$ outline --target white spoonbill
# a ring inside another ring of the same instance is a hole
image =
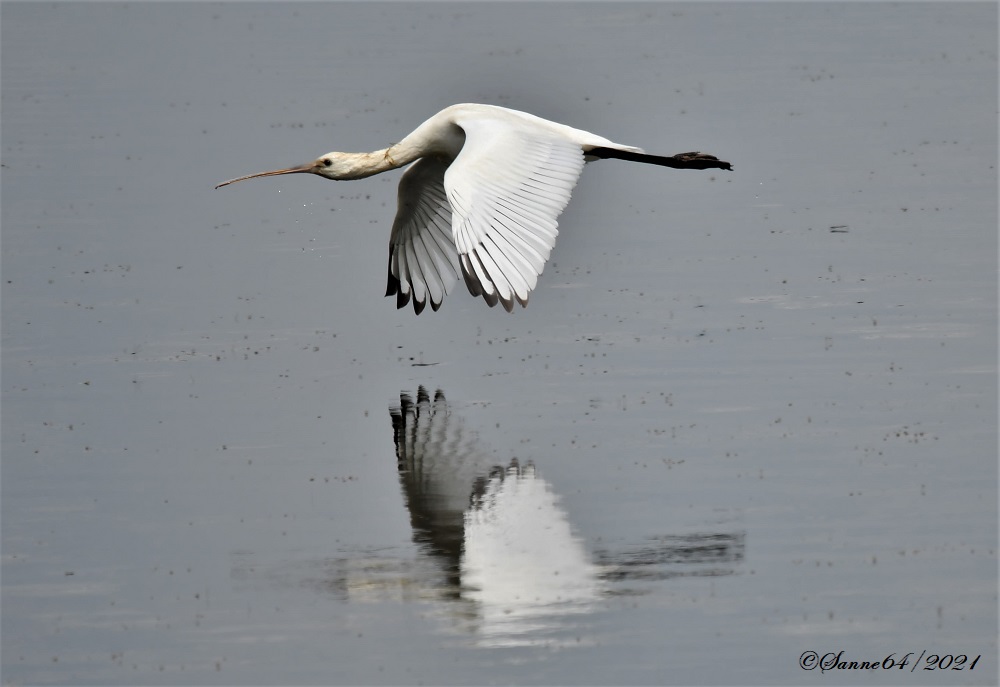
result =
[[[515,300],[524,307],[557,239],[557,218],[566,206],[586,161],[612,158],[682,169],[732,169],[731,164],[710,155],[694,152],[668,156],[649,155],[636,147],[618,144],[598,135],[507,108],[480,104],[457,104],[435,114],[397,144],[369,153],[330,152],[304,165],[243,176],[220,184],[215,188],[252,178],[306,172],[334,180],[357,180],[410,164],[399,182],[397,211],[390,235],[387,296],[396,296],[398,309],[412,301],[418,315],[428,302],[436,312],[461,273],[472,296],[482,296],[491,307],[500,302],[509,313]]]

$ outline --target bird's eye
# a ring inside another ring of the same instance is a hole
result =
[[[330,159],[329,158],[325,158],[321,160],[321,162],[325,167],[329,167],[332,163]]]

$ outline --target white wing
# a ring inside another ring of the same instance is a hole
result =
[[[429,156],[414,162],[401,177],[398,189],[398,208],[390,235],[387,296],[397,295],[397,308],[405,307],[412,296],[414,310],[418,315],[424,309],[429,295],[432,309],[436,311],[457,280],[459,271],[459,260],[451,233],[452,212],[445,193],[444,178],[448,163]]]
[[[444,173],[444,188],[452,211],[451,230],[464,278],[473,296],[481,295],[493,307],[499,300],[509,313],[515,299],[524,306],[535,286],[558,236],[557,218],[566,206],[585,163],[581,146],[567,137],[530,122],[478,116],[458,117],[454,120],[464,130],[466,139],[461,151]]]

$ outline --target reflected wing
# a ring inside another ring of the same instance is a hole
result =
[[[429,545],[430,551],[445,560],[455,588],[459,588],[458,571],[464,533],[464,512],[469,506],[477,480],[488,474],[493,462],[489,452],[481,447],[477,434],[466,425],[461,417],[452,413],[443,391],[437,390],[432,396],[421,385],[414,400],[407,392],[400,393],[400,405],[390,409],[400,482],[413,529],[415,541]]]
[[[388,280],[386,296],[396,295],[398,308],[406,307],[412,296],[414,310],[418,315],[423,310],[429,298],[432,309],[436,311],[457,280],[459,271],[459,259],[451,234],[452,213],[445,193],[444,178],[447,162],[428,157],[414,162],[401,177],[398,190],[398,208],[391,232],[389,246]]]
[[[444,174],[444,186],[452,211],[451,231],[467,286],[474,296],[481,296],[493,307],[499,300],[509,313],[515,300],[526,306],[529,294],[535,287],[557,238],[557,218],[566,206],[584,165],[584,156],[580,145],[542,127],[532,127],[529,122],[515,125],[503,120],[477,117],[456,120],[465,132],[466,139],[462,150]]]

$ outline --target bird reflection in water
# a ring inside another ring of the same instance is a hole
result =
[[[394,547],[362,550],[263,571],[251,551],[233,552],[232,578],[248,583],[263,578],[282,585],[291,581],[347,603],[396,602],[424,604],[422,615],[438,618],[446,632],[454,632],[481,647],[541,646],[553,647],[586,645],[591,632],[582,629],[590,613],[611,606],[612,598],[650,593],[655,583],[677,577],[720,577],[734,574],[744,559],[745,533],[741,531],[711,531],[653,536],[590,552],[574,531],[556,492],[529,461],[505,460],[502,465],[482,447],[477,435],[449,405],[442,390],[431,395],[421,386],[415,399],[405,391],[390,409],[400,485],[417,547],[417,556],[393,554]]]
[[[437,391],[433,399],[422,386],[415,401],[405,392],[401,394],[400,406],[391,410],[400,479],[416,540],[446,570],[448,594],[472,606],[463,618],[480,643],[492,646],[534,643],[543,635],[561,628],[560,618],[590,611],[604,591],[604,585],[581,540],[573,534],[566,514],[549,484],[538,475],[532,463],[521,465],[516,458],[503,467],[481,449],[474,433],[468,430],[460,417],[452,414],[442,391]]]
[[[480,447],[477,437],[451,409],[440,389],[432,396],[421,386],[415,400],[403,391],[399,406],[390,408],[400,480],[416,543],[444,574],[439,596],[460,602],[462,611],[454,614],[481,645],[496,646],[558,643],[558,630],[564,629],[570,617],[593,611],[603,597],[628,592],[621,583],[686,575],[728,575],[743,558],[744,538],[743,532],[666,536],[641,542],[621,554],[606,552],[590,555],[581,539],[573,534],[568,517],[552,487],[538,474],[533,463],[522,464],[515,458],[503,467]]]

